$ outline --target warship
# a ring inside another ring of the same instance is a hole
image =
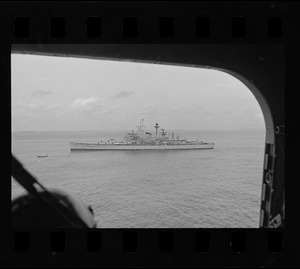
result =
[[[107,141],[93,142],[70,142],[70,151],[87,150],[94,150],[103,151],[107,150],[111,151],[113,150],[124,151],[129,150],[133,151],[140,150],[189,150],[210,149],[214,149],[214,143],[209,143],[198,140],[193,140],[181,139],[177,134],[176,138],[174,132],[166,132],[164,128],[159,129],[160,127],[158,123],[153,126],[156,130],[153,136],[151,132],[145,131],[144,121],[143,119],[137,127],[137,131],[132,130],[126,134],[123,140],[119,141],[115,139],[108,139]]]

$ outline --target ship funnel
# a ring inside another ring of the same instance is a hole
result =
[[[154,127],[156,128],[156,138],[157,136],[157,132],[159,127],[160,127],[158,123],[156,123]]]

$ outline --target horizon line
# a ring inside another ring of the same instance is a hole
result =
[[[40,131],[35,130],[21,131],[13,131],[10,133],[33,133],[33,132],[35,133],[40,132],[38,133],[47,132],[92,132],[111,131],[123,131],[128,132],[128,130],[126,129],[111,130],[105,129],[107,130],[64,130],[58,131],[54,130]],[[262,130],[266,131],[266,129],[264,128],[234,128],[232,129],[171,129],[168,131],[229,131],[233,130],[237,131],[242,130]]]

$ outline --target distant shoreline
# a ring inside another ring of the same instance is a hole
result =
[[[69,131],[16,131],[12,132],[12,134],[25,133],[72,133],[70,132],[77,133],[82,133],[101,132],[127,132],[131,130],[71,130]],[[174,131],[175,132],[188,131],[186,132],[195,131],[212,132],[216,131],[215,132],[223,131],[221,132],[232,131],[266,131],[265,129],[257,128],[249,128],[247,129],[208,129],[204,130],[198,129],[187,129],[175,130],[171,129],[168,131],[172,132]]]

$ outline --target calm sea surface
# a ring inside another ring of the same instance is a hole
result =
[[[258,228],[259,216],[265,134],[264,130],[233,131],[177,131],[181,138],[198,139],[215,143],[215,149],[211,150],[154,151],[146,152],[132,151],[127,152],[107,151],[101,151],[69,152],[69,141],[98,141],[111,138],[122,138],[125,132],[32,132],[12,133],[12,152],[23,164],[45,186],[64,190],[77,197],[83,202],[92,206],[99,228],[226,228],[233,227]],[[16,197],[25,191],[12,179],[12,198]],[[41,153],[48,154],[48,158],[36,158]]]

